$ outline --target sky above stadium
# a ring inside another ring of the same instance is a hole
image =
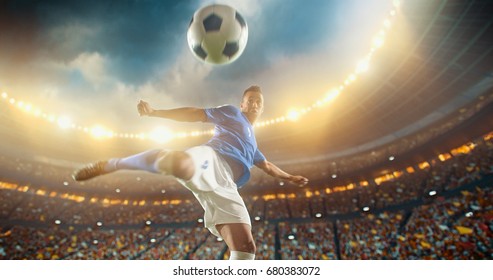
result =
[[[392,2],[383,0],[348,0],[340,1],[318,0],[302,1],[298,0],[186,1],[145,0],[125,1],[63,1],[59,0],[23,1],[0,2],[0,91],[40,107],[45,111],[68,116],[75,124],[90,125],[97,122],[118,131],[142,131],[158,123],[156,120],[144,121],[136,114],[136,104],[141,98],[157,108],[171,108],[183,106],[210,107],[228,103],[238,105],[243,90],[254,83],[263,87],[266,103],[265,117],[275,117],[286,113],[289,108],[298,105],[306,106],[321,98],[330,88],[340,83],[371,48],[371,40],[392,8]],[[249,33],[247,46],[241,57],[231,64],[220,66],[206,64],[194,58],[187,45],[186,34],[191,17],[196,10],[213,2],[230,5],[238,10],[247,22]],[[168,122],[171,127],[176,126],[174,122]]]

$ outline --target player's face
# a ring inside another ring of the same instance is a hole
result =
[[[250,91],[246,92],[240,105],[241,111],[244,113],[248,114],[252,114],[258,116],[263,112],[263,97],[262,93],[254,91]]]

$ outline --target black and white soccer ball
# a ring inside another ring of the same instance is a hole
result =
[[[195,57],[202,61],[213,64],[227,64],[236,60],[242,53],[246,47],[248,36],[248,28],[245,20],[236,9],[226,5],[213,4],[215,5],[206,6],[196,11],[193,16],[188,29],[187,34],[188,45]]]

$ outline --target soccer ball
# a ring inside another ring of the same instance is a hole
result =
[[[195,12],[189,25],[187,33],[188,44],[195,57],[202,61],[213,64],[227,64],[236,60],[242,53],[246,47],[248,36],[248,30],[246,22],[240,14],[232,7],[225,5],[214,4],[200,9]]]

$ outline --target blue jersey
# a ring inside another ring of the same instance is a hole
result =
[[[212,148],[229,162],[234,161],[233,164],[238,164],[243,167],[243,171],[236,179],[237,186],[240,187],[246,183],[250,177],[250,168],[255,164],[266,160],[265,156],[258,150],[253,128],[246,116],[236,107],[231,105],[226,105],[218,107],[205,109],[208,121],[215,124],[215,130],[214,135],[206,144]]]

